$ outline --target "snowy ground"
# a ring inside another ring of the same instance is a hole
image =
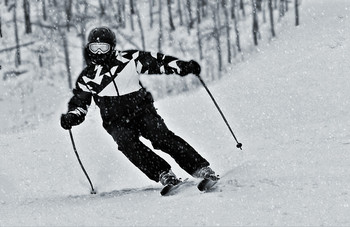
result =
[[[56,97],[57,111],[51,118],[31,130],[4,132],[0,134],[0,226],[36,225],[121,225],[157,226],[180,225],[192,226],[237,225],[281,225],[298,226],[313,225],[350,226],[350,117],[350,84],[349,80],[350,38],[349,22],[350,4],[348,0],[321,1],[317,0],[304,0],[301,13],[301,27],[292,27],[292,13],[284,23],[289,23],[286,30],[279,33],[277,39],[259,48],[258,52],[244,62],[234,66],[222,80],[209,86],[243,146],[243,151],[236,149],[234,141],[204,89],[195,91],[156,102],[159,111],[173,131],[183,137],[211,162],[212,166],[222,178],[217,190],[210,193],[199,193],[195,187],[188,187],[177,195],[163,198],[159,194],[160,185],[151,182],[121,155],[111,137],[102,129],[97,107],[92,107],[85,123],[73,129],[77,147],[83,162],[99,194],[89,195],[89,186],[75,158],[67,132],[61,129],[58,121],[60,113],[66,110],[67,94],[60,94]],[[176,173],[182,178],[190,177],[172,162]],[[12,105],[2,98],[0,102],[2,107]],[[1,124],[6,125],[5,119],[1,118]]]

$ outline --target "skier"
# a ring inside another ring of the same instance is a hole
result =
[[[214,172],[209,166],[208,161],[201,156],[188,143],[168,129],[163,120],[158,114],[153,104],[154,101],[151,94],[140,84],[140,74],[176,74],[183,76],[190,74],[199,75],[201,69],[199,64],[195,61],[183,61],[176,58],[158,53],[153,53],[137,50],[115,51],[116,39],[114,32],[109,27],[96,27],[89,33],[88,42],[84,50],[84,55],[87,65],[78,78],[73,91],[73,95],[68,104],[68,112],[60,117],[62,128],[68,130],[84,121],[92,98],[99,108],[105,130],[111,135],[117,144],[120,151],[137,167],[152,180],[159,182],[165,186],[173,186],[181,182],[172,171],[170,165],[139,140],[140,136],[150,140],[154,149],[159,149],[168,154],[178,163],[181,168],[194,177],[214,180],[218,179]]]

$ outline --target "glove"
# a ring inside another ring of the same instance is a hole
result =
[[[201,67],[196,61],[192,60],[191,59],[188,63],[187,68],[188,73],[191,73],[197,76],[199,75],[201,71]]]
[[[66,113],[68,114],[62,114],[61,117],[61,127],[66,130],[73,128],[71,127],[79,124],[84,121],[85,117],[86,116],[79,116],[75,114],[71,113]]]

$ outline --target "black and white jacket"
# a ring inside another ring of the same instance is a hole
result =
[[[140,74],[176,74],[183,76],[191,73],[188,67],[188,62],[180,60],[174,57],[161,54],[135,50],[129,50],[125,51],[115,51],[108,60],[103,64],[99,65],[91,63],[82,71],[77,80],[73,92],[74,96],[70,100],[68,104],[68,112],[75,114],[81,118],[81,123],[84,119],[88,108],[91,103],[92,98],[99,107],[104,126],[105,128],[113,122],[120,123],[128,122],[145,108],[153,103],[153,99],[150,93],[143,88],[140,83]]]

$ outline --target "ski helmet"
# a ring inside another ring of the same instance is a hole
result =
[[[88,55],[91,61],[99,64],[105,61],[111,54],[113,52],[116,45],[116,39],[115,34],[110,28],[106,27],[97,27],[92,30],[89,34],[88,39],[87,49]]]

